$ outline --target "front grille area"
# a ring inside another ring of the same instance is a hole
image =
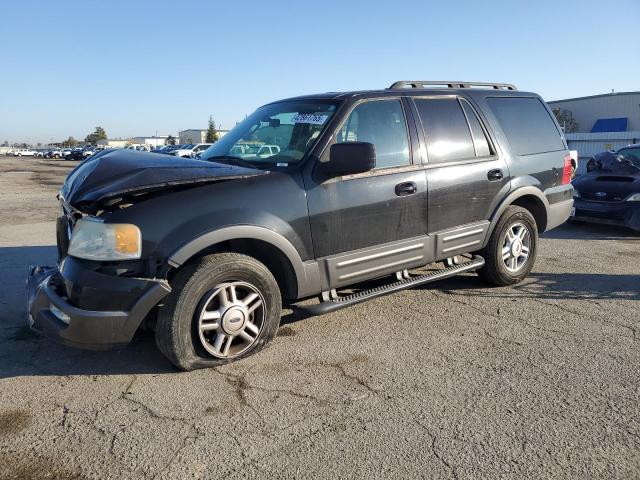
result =
[[[593,193],[587,193],[581,192],[581,198],[591,201],[604,202],[608,203],[615,202],[620,202],[624,200],[624,198],[620,196],[613,194],[608,194],[605,196],[598,196]]]

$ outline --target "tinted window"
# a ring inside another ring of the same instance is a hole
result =
[[[475,153],[477,157],[481,157],[488,156],[492,154],[489,143],[479,120],[475,112],[468,102],[462,100],[461,104],[466,115],[471,131],[475,149]]]
[[[475,157],[474,147],[469,127],[461,106],[456,98],[434,98],[432,99],[416,99],[415,103],[422,123],[426,139],[429,163],[436,163],[466,159]]]
[[[561,150],[565,148],[559,132],[546,108],[538,98],[491,97],[486,100],[497,118],[514,152],[519,155],[526,155]]]
[[[383,100],[381,101],[371,101],[360,104],[353,110],[338,132],[336,140],[337,143],[352,142],[369,142],[374,144],[376,153],[376,168],[381,168],[406,165],[410,164],[409,148],[406,124],[402,107],[399,100]]]
[[[635,166],[640,167],[640,147],[634,148],[623,149],[618,152],[626,159],[631,161]]]

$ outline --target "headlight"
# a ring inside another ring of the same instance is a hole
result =
[[[580,192],[579,191],[574,189],[573,196],[573,198],[581,198]]]
[[[76,222],[69,244],[68,254],[75,257],[91,260],[106,261],[137,259],[141,257],[141,233],[138,227],[132,224],[114,224],[106,223],[94,218],[83,218]]]
[[[626,198],[625,201],[640,201],[640,193],[635,193],[637,194],[633,194]]]

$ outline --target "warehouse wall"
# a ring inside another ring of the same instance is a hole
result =
[[[559,108],[571,111],[578,124],[578,132],[590,132],[597,119],[604,118],[613,118],[624,117],[628,118],[627,131],[640,131],[640,92],[624,92],[571,99],[547,102],[551,108]]]

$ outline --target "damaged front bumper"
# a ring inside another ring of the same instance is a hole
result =
[[[171,290],[167,282],[159,280],[134,278],[106,275],[84,268],[81,262],[71,257],[67,257],[61,262],[60,267],[31,267],[27,280],[28,316],[30,329],[70,346],[92,349],[104,349],[118,347],[128,344],[143,320],[151,311]]]
[[[580,198],[574,198],[574,211],[571,220],[626,227],[640,232],[640,202],[601,202],[585,200]]]

